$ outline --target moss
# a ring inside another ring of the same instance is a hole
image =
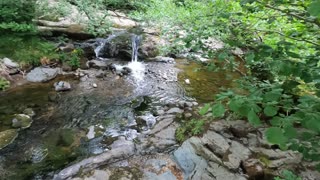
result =
[[[75,137],[74,139],[74,133],[72,129],[61,129],[59,135],[60,138],[59,139],[58,145],[66,146],[70,146],[74,141]]]

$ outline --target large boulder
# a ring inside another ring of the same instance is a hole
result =
[[[59,69],[57,68],[53,68],[37,67],[27,74],[26,79],[31,82],[46,82],[53,79],[58,75],[59,71]]]

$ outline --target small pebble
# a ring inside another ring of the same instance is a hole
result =
[[[95,88],[97,88],[98,87],[96,83],[94,83],[91,85]]]
[[[190,80],[189,79],[185,79],[185,83],[188,84],[190,84]]]

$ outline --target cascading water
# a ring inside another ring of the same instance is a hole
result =
[[[143,63],[139,62],[138,61],[138,53],[139,45],[141,41],[141,37],[142,36],[133,34],[132,37],[132,57],[131,62],[126,66],[128,67],[132,70],[132,74],[136,81],[141,82],[143,80],[145,68]]]
[[[124,33],[124,32],[121,31],[121,32],[116,33],[109,36],[109,37],[98,42],[99,43],[97,47],[94,50],[95,54],[97,58],[102,58],[100,57],[101,53],[101,52],[106,45],[106,43],[107,43],[116,37]]]

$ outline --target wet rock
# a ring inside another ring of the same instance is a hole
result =
[[[33,122],[31,117],[27,115],[23,114],[19,114],[15,115],[14,119],[12,119],[12,127],[16,128],[20,128],[25,129],[30,127],[32,123]]]
[[[27,74],[26,79],[31,82],[45,82],[54,79],[58,74],[60,69],[56,68],[55,69],[51,68],[37,67]]]
[[[249,178],[254,179],[258,179],[262,178],[264,174],[264,170],[263,166],[260,162],[259,160],[255,159],[247,159],[247,160],[243,162],[243,165],[245,172],[249,177]]]
[[[175,107],[170,109],[165,113],[170,114],[182,114],[184,111],[182,109]]]
[[[10,144],[16,139],[18,135],[18,131],[15,129],[8,129],[10,130],[1,131],[0,134],[0,150],[4,148]]]
[[[35,112],[32,110],[34,109],[28,108],[24,110],[23,113],[24,114],[25,114],[31,117],[35,116]]]
[[[114,146],[114,148],[109,151],[106,152],[96,156],[85,159],[79,162],[64,169],[54,176],[54,180],[68,179],[74,176],[80,172],[87,172],[100,166],[110,164],[127,158],[133,155],[134,153],[135,148],[134,143],[130,141],[126,141],[125,143],[121,143],[121,145]],[[120,140],[123,141],[125,140]]]
[[[69,82],[63,81],[58,81],[60,82],[56,82],[54,83],[55,91],[66,91],[71,90],[71,84]]]
[[[158,56],[154,58],[154,61],[159,62],[170,63],[174,63],[175,62],[174,58],[168,57]]]
[[[108,65],[106,61],[102,60],[92,60],[87,62],[87,66],[90,68],[101,69],[107,69],[109,65]]]
[[[146,122],[144,123],[146,124],[148,129],[150,129],[154,126],[156,122],[156,118],[150,113],[146,113],[146,114],[142,116],[140,116],[136,117]]]
[[[5,58],[2,60],[5,66],[10,69],[15,69],[20,67],[18,63],[15,62],[8,58]]]
[[[89,129],[88,133],[86,134],[88,135],[86,135],[89,140],[94,138],[95,136],[95,127],[94,126],[90,126]]]

